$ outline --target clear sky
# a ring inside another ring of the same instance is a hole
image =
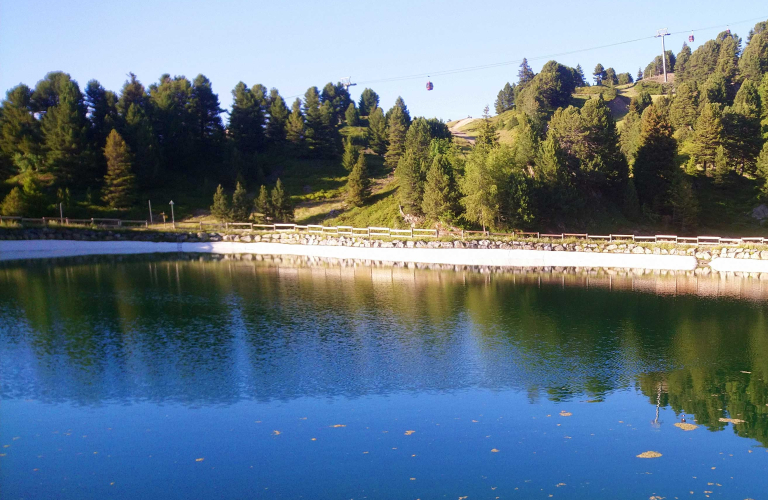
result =
[[[238,81],[278,88],[284,98],[304,93],[308,87],[349,76],[361,82],[511,61],[527,56],[536,72],[554,54],[652,36],[659,27],[675,32],[717,26],[697,32],[693,48],[716,35],[726,23],[743,38],[757,21],[737,22],[760,17],[768,20],[768,2],[754,0],[646,1],[641,2],[549,0],[516,1],[318,0],[284,0],[280,1],[206,0],[165,1],[151,0],[0,0],[0,89],[4,92],[20,82],[33,86],[50,70],[64,70],[84,87],[89,79],[98,79],[105,88],[119,92],[128,72],[134,72],[145,85],[157,81],[161,74],[184,75],[191,79],[201,72],[211,80],[224,108],[231,105],[231,91]],[[354,99],[368,85],[382,97],[382,107],[389,108],[400,94],[414,115],[450,119],[480,115],[486,103],[492,107],[498,90],[508,81],[516,81],[517,63],[488,69],[432,77],[435,91],[425,91],[426,77],[351,87]],[[552,58],[573,67],[579,62],[588,74],[598,62],[634,74],[661,51],[659,39],[650,39]],[[689,33],[667,37],[667,48],[677,53]]]

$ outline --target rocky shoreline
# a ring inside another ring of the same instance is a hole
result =
[[[701,246],[682,245],[670,242],[658,243],[640,243],[629,241],[616,241],[612,242],[583,240],[572,241],[517,239],[462,239],[450,238],[432,239],[426,238],[402,239],[355,237],[349,236],[285,232],[275,233],[251,232],[170,232],[123,230],[109,230],[69,228],[0,228],[0,240],[60,240],[83,241],[114,241],[192,243],[205,242],[274,243],[365,248],[485,249],[528,250],[569,252],[694,256],[701,265],[705,265],[714,258],[768,260],[768,246],[762,245],[737,246],[733,245]]]

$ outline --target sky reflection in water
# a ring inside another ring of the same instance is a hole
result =
[[[0,265],[0,488],[3,498],[459,498],[614,498],[685,497],[760,498],[768,491],[768,325],[766,321],[768,282],[756,278],[618,275],[574,273],[485,274],[383,267],[293,266],[274,262],[165,260],[136,257]],[[699,428],[686,432],[674,426],[683,413]],[[647,450],[663,454],[657,459],[635,458]],[[720,418],[744,420],[735,425]]]

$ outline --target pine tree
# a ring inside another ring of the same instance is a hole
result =
[[[286,138],[297,148],[303,148],[306,131],[305,120],[301,108],[301,101],[297,97],[292,106],[291,114],[289,115],[286,127]]]
[[[638,219],[641,213],[639,201],[634,181],[631,177],[626,184],[624,196],[623,211],[624,215],[630,220],[634,220]]]
[[[723,130],[723,139],[726,155],[734,167],[738,167],[741,174],[754,172],[755,162],[762,146],[761,127],[761,100],[758,87],[753,81],[747,80],[742,83],[735,97],[733,106],[727,107],[722,116]]]
[[[0,119],[0,151],[10,158],[17,154],[28,155],[41,154],[41,134],[39,121],[35,119],[32,98],[32,90],[26,85],[20,84],[6,92],[6,98],[2,101]]]
[[[593,79],[596,85],[602,85],[602,84],[606,77],[606,71],[602,64],[598,63],[595,68],[593,72]]]
[[[274,210],[272,204],[272,202],[267,189],[263,184],[260,188],[258,197],[254,201],[254,210],[261,215],[261,221],[265,224],[274,218]]]
[[[677,149],[676,141],[672,136],[672,127],[665,119],[655,105],[651,105],[643,112],[640,142],[634,165],[634,180],[640,204],[657,213],[665,208],[667,204],[668,196],[676,169],[675,160]]]
[[[281,180],[280,181],[279,177],[273,190],[272,189],[271,203],[274,213],[275,219],[277,222],[288,223],[293,222],[294,216],[294,209],[291,202],[290,197],[284,190]]]
[[[642,118],[640,114],[634,109],[630,108],[630,110],[627,114],[624,119],[623,127],[620,134],[620,149],[627,159],[629,165],[633,165],[637,151],[640,145]]]
[[[747,45],[742,52],[739,62],[739,71],[743,77],[757,82],[768,73],[768,26],[765,21],[755,26]]]
[[[16,185],[3,200],[0,206],[0,214],[7,216],[31,216],[28,212],[27,205],[22,190]]]
[[[200,73],[192,82],[189,97],[189,106],[193,130],[193,141],[194,153],[197,157],[196,161],[200,164],[208,165],[218,160],[222,156],[224,141],[224,129],[221,117],[222,110],[219,102],[218,95],[213,92],[210,80]]]
[[[606,81],[609,86],[617,85],[618,83],[618,79],[617,75],[615,71],[612,67],[610,67],[605,70],[605,83]]]
[[[386,165],[391,168],[397,167],[400,159],[403,155],[405,151],[405,141],[407,130],[406,120],[401,108],[396,105],[392,108],[388,123],[388,145],[385,157]]]
[[[129,73],[129,79],[124,82],[117,105],[119,114],[123,117],[127,116],[130,106],[135,105],[142,109],[146,110],[149,103],[149,97],[145,88],[133,73]]]
[[[635,79],[636,82],[640,82],[643,78],[643,73],[641,68],[639,68]]]
[[[432,138],[430,125],[426,119],[420,117],[414,120],[406,133],[405,144],[405,150],[411,152],[420,167],[420,173],[423,180],[430,165],[430,146]]]
[[[670,106],[670,121],[675,130],[685,129],[691,131],[696,121],[698,104],[698,94],[695,82],[679,84],[676,89],[676,94]]]
[[[87,124],[85,114],[86,110],[82,99],[82,95],[74,82],[68,80],[63,84],[57,104],[48,109],[42,121],[42,129],[45,139],[45,145],[47,152],[47,162],[60,186],[69,186],[91,180],[93,172],[85,154],[87,143]]]
[[[589,84],[586,80],[585,75],[582,68],[578,63],[575,69],[577,77],[577,87],[581,87],[586,86]]]
[[[345,118],[347,126],[352,126],[354,127],[359,126],[360,117],[356,108],[354,102],[349,104],[349,105],[345,113]]]
[[[676,55],[675,72],[675,79],[676,83],[684,83],[688,81],[688,77],[687,73],[688,65],[692,53],[690,48],[685,41],[680,52]]]
[[[138,104],[132,103],[129,107],[123,123],[124,138],[133,154],[133,167],[140,185],[147,186],[157,179],[161,169],[159,143],[150,119]]]
[[[236,188],[233,194],[231,211],[233,220],[237,222],[242,222],[247,221],[250,217],[251,202],[248,198],[246,190],[240,182],[237,182]]]
[[[464,209],[463,217],[468,221],[482,226],[484,232],[488,226],[494,226],[499,217],[500,199],[500,192],[499,185],[488,161],[488,156],[492,150],[488,150],[484,148],[475,148],[466,163],[464,175],[461,179],[459,187],[463,196],[460,201]]]
[[[113,92],[105,90],[96,80],[90,80],[87,85],[85,91],[85,103],[87,111],[87,116],[90,123],[89,135],[91,146],[94,150],[99,150],[103,148],[106,143],[106,140],[112,129],[116,128],[119,120],[117,106],[117,97]]]
[[[279,143],[286,139],[287,129],[287,125],[289,118],[290,112],[287,107],[284,100],[279,94],[277,90],[273,88],[270,92],[270,97],[269,116],[266,127],[266,135],[272,142]]]
[[[422,203],[422,211],[428,220],[444,222],[450,222],[453,218],[453,212],[454,204],[453,200],[455,191],[449,171],[449,165],[447,159],[442,155],[436,155],[433,160],[430,168],[427,174]]]
[[[477,135],[475,144],[484,147],[495,147],[499,144],[495,125],[491,122],[489,114],[489,107],[486,105],[483,112],[483,122]]]
[[[715,183],[721,185],[725,183],[730,170],[728,158],[727,158],[724,147],[721,144],[716,151],[714,161],[714,173]]]
[[[211,215],[220,221],[225,222],[230,221],[232,217],[232,205],[230,200],[223,188],[221,184],[219,184],[213,198],[213,204],[210,209]]]
[[[717,104],[706,103],[702,105],[701,114],[697,120],[692,139],[691,148],[696,159],[704,165],[704,170],[707,171],[707,165],[713,165],[717,149],[722,143],[722,131],[721,114]]]
[[[506,111],[514,108],[515,98],[515,86],[511,85],[507,82],[503,88],[499,92],[496,99],[495,104],[495,110],[498,115]]]
[[[264,125],[265,121],[260,104],[245,83],[239,82],[232,91],[233,101],[229,124],[229,132],[234,148],[250,161],[254,160],[257,152],[264,144]]]
[[[305,139],[308,150],[318,156],[323,147],[324,135],[324,114],[321,110],[321,106],[319,94],[316,87],[311,87],[305,92],[304,107],[304,113],[306,122],[305,127]]]
[[[518,86],[523,87],[535,78],[535,74],[528,63],[525,57],[519,67],[518,76]]]
[[[353,206],[358,207],[363,206],[369,198],[371,194],[371,184],[364,154],[360,154],[348,178],[346,186],[346,198],[348,203]]]
[[[387,150],[388,144],[387,125],[385,117],[382,109],[377,107],[369,115],[368,123],[369,122],[368,134],[371,148],[376,154],[383,155]]]
[[[374,110],[378,108],[379,104],[379,97],[371,88],[365,88],[361,94],[358,107],[359,113],[362,116],[369,116]]]
[[[357,163],[359,154],[358,149],[353,143],[351,137],[348,137],[344,142],[344,152],[342,156],[342,165],[347,172],[351,172]]]
[[[423,186],[421,174],[421,165],[413,151],[406,150],[404,154],[400,159],[395,172],[395,176],[398,181],[398,198],[403,210],[408,214],[420,215],[423,195]]]
[[[104,152],[107,162],[107,173],[104,179],[103,201],[111,208],[118,209],[130,207],[135,198],[135,178],[131,168],[131,155],[127,145],[118,132],[113,129],[107,139]]]

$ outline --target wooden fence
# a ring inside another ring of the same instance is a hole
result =
[[[357,228],[350,226],[329,226],[315,225],[236,223],[184,222],[151,224],[145,220],[127,220],[104,218],[76,219],[53,217],[35,218],[0,216],[0,225],[8,222],[24,226],[72,226],[106,228],[132,228],[141,227],[161,230],[168,228],[207,231],[245,231],[283,232],[363,237],[418,238],[436,238],[442,236],[451,236],[459,238],[474,237],[510,237],[526,239],[541,239],[553,241],[569,239],[623,243],[629,242],[640,243],[669,243],[698,246],[713,245],[768,244],[768,238],[756,237],[729,238],[714,236],[681,237],[674,235],[652,235],[618,234],[599,235],[584,233],[551,233],[529,232],[498,233],[487,231],[421,229],[417,228],[401,229],[382,227]]]

